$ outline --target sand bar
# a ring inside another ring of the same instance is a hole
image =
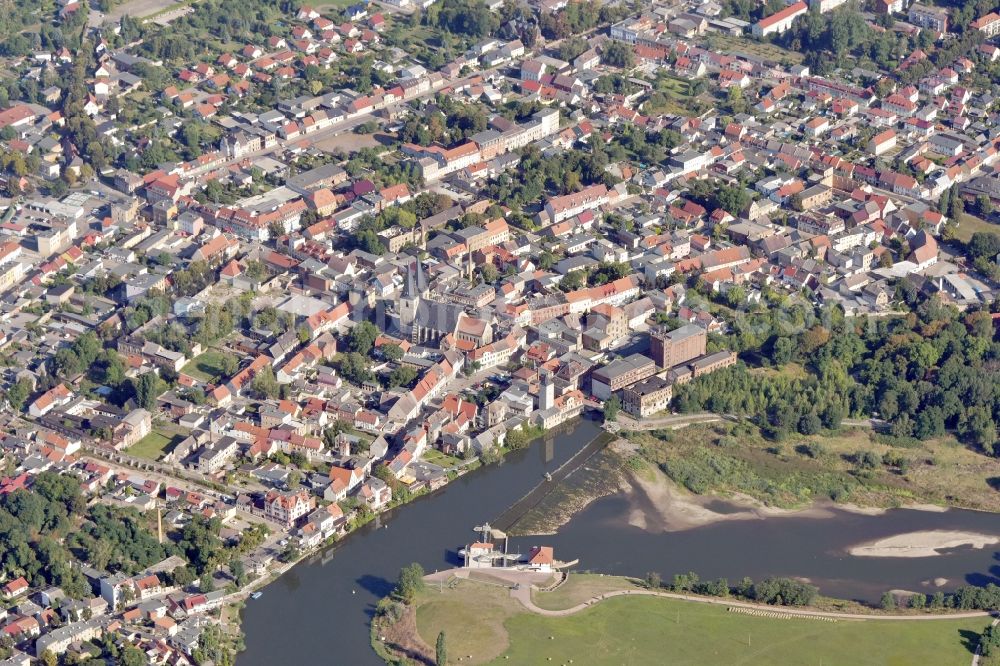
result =
[[[774,517],[802,517],[823,518],[833,515],[828,507],[814,504],[800,509],[785,509],[766,506],[750,497],[738,495],[722,498],[712,495],[695,495],[680,487],[657,469],[643,474],[631,474],[631,487],[627,493],[631,502],[628,518],[629,525],[650,531],[679,531],[723,521],[746,520],[756,520]],[[728,507],[724,512],[714,509],[720,502]]]
[[[942,550],[968,546],[981,549],[989,545],[1000,543],[1000,537],[973,532],[938,530],[905,533],[880,539],[852,547],[847,551],[853,556],[866,557],[928,557],[940,555]]]

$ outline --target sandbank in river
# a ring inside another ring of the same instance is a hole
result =
[[[942,550],[952,549],[965,546],[981,549],[1000,542],[999,536],[963,531],[931,530],[905,533],[888,537],[852,547],[847,551],[853,556],[866,557],[903,557],[910,558],[940,556]]]

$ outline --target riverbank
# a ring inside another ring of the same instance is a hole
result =
[[[503,580],[506,574],[460,571],[433,575],[397,623],[374,633],[372,639],[387,638],[404,643],[406,657],[419,663],[434,663],[430,646],[443,631],[451,663],[536,663],[550,659],[573,664],[656,663],[664,659],[689,664],[743,663],[754,664],[813,662],[817,658],[828,664],[871,663],[902,663],[969,664],[980,634],[991,621],[985,613],[941,615],[859,615],[758,605],[729,599],[715,599],[648,590],[635,579],[575,573],[548,592],[538,588],[551,586],[548,580]],[[388,648],[389,663],[403,654]]]
[[[698,423],[676,430],[629,431],[564,480],[554,485],[543,499],[514,522],[509,531],[512,535],[552,535],[597,499],[621,493],[634,507],[626,521],[632,526],[651,531],[675,531],[691,529],[718,522],[783,517],[817,518],[830,517],[832,508],[873,516],[901,507],[925,511],[944,511],[952,507],[1000,513],[1000,493],[992,487],[1000,476],[1000,460],[971,451],[949,438],[922,442],[890,440],[861,427],[796,439],[796,443],[778,444],[765,440],[751,424],[723,422]]]
[[[723,422],[707,425],[693,425],[682,429],[622,433],[632,444],[639,459],[663,471],[673,481],[695,494],[754,499],[768,508],[799,509],[832,500],[839,506],[882,509],[928,505],[1000,512],[1000,493],[993,487],[1000,476],[1000,459],[982,455],[947,437],[921,442],[914,440],[895,440],[866,429],[852,428],[810,436],[796,436],[783,443],[766,440],[752,424]]]
[[[829,518],[837,510],[869,516],[883,515],[889,509],[882,507],[865,507],[847,503],[839,504],[829,500],[819,500],[799,508],[785,508],[767,505],[754,497],[744,494],[718,495],[713,492],[701,495],[693,493],[679,485],[658,468],[647,465],[639,466],[634,463],[623,476],[622,490],[630,505],[628,524],[643,530],[670,532],[691,529],[726,521],[757,520],[772,518]],[[981,540],[964,532],[959,535],[951,535],[942,543],[933,542],[935,548],[957,547],[964,544],[949,541],[963,536],[970,545]],[[934,532],[917,533],[915,542],[911,543],[903,539],[902,543],[914,546],[928,546],[931,542],[927,535]],[[915,504],[905,507],[912,510],[942,512],[948,508],[935,505]]]

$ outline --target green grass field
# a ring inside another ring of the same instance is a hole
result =
[[[190,361],[182,368],[182,372],[203,382],[215,383],[224,378],[223,366],[225,357],[230,356],[223,352],[212,350],[208,350]]]
[[[454,457],[444,453],[436,449],[426,449],[422,455],[423,460],[447,469],[454,467],[462,461],[458,458]]]
[[[969,213],[965,213],[962,217],[960,222],[955,229],[955,236],[963,242],[968,242],[973,234],[977,232],[987,232],[996,234],[1000,234],[1000,225],[993,224]]]
[[[562,617],[544,617],[526,611],[503,587],[463,580],[447,587],[429,586],[417,600],[416,627],[424,644],[433,646],[439,631],[445,631],[451,663],[486,664],[565,664],[603,666],[659,664],[698,665],[735,664],[749,665],[796,664],[854,665],[869,664],[958,666],[969,664],[980,634],[989,623],[989,618],[922,621],[853,620],[828,621],[812,619],[763,618],[727,611],[727,606],[642,596],[610,598],[578,613]],[[601,592],[635,586],[633,582],[618,577],[575,574],[561,591],[533,593],[535,603],[550,609],[565,608]]]
[[[560,610],[573,607],[579,604],[608,592],[629,589],[640,589],[640,584],[636,581],[617,576],[606,576],[598,574],[571,573],[566,581],[551,591],[532,590],[532,600],[538,607],[549,610]]]
[[[127,453],[134,456],[144,458],[151,460],[157,460],[174,448],[184,437],[177,435],[171,436],[155,430],[144,437],[131,447],[126,450]]]
[[[963,666],[969,663],[979,635],[989,620],[891,621],[836,621],[760,618],[728,612],[726,607],[658,598],[612,598],[576,615],[559,618],[544,618],[524,613],[513,616],[506,623],[511,645],[494,663],[545,663],[551,656],[554,662],[584,665],[627,664],[802,664],[849,665],[870,664]]]

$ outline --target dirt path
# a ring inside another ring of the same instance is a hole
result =
[[[728,414],[723,414],[711,412],[699,412],[695,413],[682,413],[650,418],[637,419],[625,413],[619,413],[618,421],[621,428],[632,430],[649,430],[663,428],[671,428],[675,429],[701,423],[711,423],[725,420],[730,421],[739,421],[740,417]],[[878,429],[885,423],[877,419],[843,419],[840,424],[844,427],[857,427]],[[593,406],[597,404],[587,402]]]

